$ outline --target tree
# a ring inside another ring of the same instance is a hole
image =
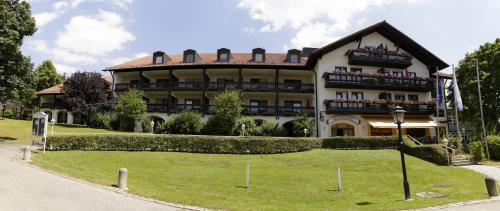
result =
[[[55,86],[64,82],[62,78],[61,75],[58,74],[55,67],[51,61],[50,60],[46,60],[41,63],[41,64],[37,66],[35,70],[35,74],[36,90],[38,91]]]
[[[314,122],[313,118],[310,118],[307,114],[303,114],[296,117],[293,121],[293,135],[299,137],[304,136],[304,129],[307,129],[307,136],[311,136],[314,128]]]
[[[137,90],[129,90],[121,95],[119,99],[115,108],[115,112],[118,116],[120,123],[120,130],[129,130],[127,131],[133,130],[135,125],[135,121],[140,121],[145,114],[147,110],[147,106],[146,102],[142,98],[142,93]]]
[[[34,34],[36,30],[35,25],[35,21],[31,14],[30,6],[26,1],[10,0],[0,0],[0,84],[0,103],[4,103],[7,101],[18,101],[23,94],[21,94],[22,90],[27,87],[30,87],[32,76],[32,64],[29,58],[22,55],[20,48],[23,38]]]
[[[203,123],[199,114],[192,112],[188,111],[184,111],[177,115],[173,118],[173,123],[170,128],[170,132],[174,134],[199,134],[203,126]]]
[[[98,112],[102,113],[111,111],[113,106],[114,98],[110,88],[110,84],[104,79],[100,73],[92,72],[76,72],[64,82],[62,91],[65,95],[63,99],[63,104],[66,109],[73,112],[80,113],[82,116],[84,121],[86,122],[89,115]]]
[[[241,117],[242,107],[242,103],[239,92],[231,90],[223,93],[216,96],[214,102],[214,114],[207,122],[205,130],[205,133],[215,135],[229,135],[233,134],[233,130],[235,126],[237,120]]]
[[[456,70],[457,82],[460,89],[462,99],[464,107],[464,111],[459,113],[463,116],[460,118],[473,124],[479,128],[481,127],[480,119],[479,102],[476,71],[476,59],[479,59],[479,65],[481,85],[481,91],[483,103],[484,116],[485,124],[489,133],[500,133],[500,126],[498,122],[498,117],[500,117],[500,39],[496,39],[494,42],[483,44],[475,51],[466,54],[464,59],[460,60]],[[453,87],[452,85],[448,87],[450,94],[448,95],[450,102],[454,102],[454,97]]]

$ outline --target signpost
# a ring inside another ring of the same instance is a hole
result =
[[[39,112],[33,115],[32,124],[32,130],[31,137],[32,145],[43,145],[43,151],[45,151],[46,146],[46,142],[48,126],[48,115],[42,112]]]

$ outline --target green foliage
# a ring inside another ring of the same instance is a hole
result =
[[[241,117],[237,122],[235,126],[234,132],[236,135],[255,136],[259,136],[260,134],[260,129],[255,122],[253,118],[249,117]],[[243,134],[242,127],[243,123],[245,126],[245,130]]]
[[[163,122],[161,122],[159,123],[154,132],[154,133],[159,134],[167,134],[171,133],[172,127],[174,124],[174,120],[171,118],[170,118]]]
[[[79,135],[77,136],[50,136],[47,140],[47,149],[56,151],[61,150],[75,150],[130,151],[167,151],[184,152],[207,153],[265,154],[307,151],[321,147],[321,141],[316,138],[297,138],[275,137],[249,137],[227,136],[198,136],[176,135],[155,135],[151,136],[133,135]]]
[[[405,138],[404,140],[404,144],[402,147],[403,152],[409,155],[411,155],[427,161],[442,165],[448,165],[448,159],[447,154],[445,149],[442,145],[438,144],[417,145],[413,142]]]
[[[207,121],[207,125],[204,129],[206,134],[219,135],[229,135],[233,134],[233,130],[235,127],[236,122],[240,117],[243,109],[239,91],[228,90],[223,93],[216,96],[214,102],[214,115]]]
[[[475,161],[480,161],[484,159],[484,152],[482,144],[478,141],[471,142],[468,146],[469,153],[471,153]]]
[[[55,86],[64,82],[62,78],[61,75],[58,74],[55,67],[51,61],[52,60],[46,60],[36,67],[35,72],[35,76],[36,90],[38,91]]]
[[[260,131],[262,136],[272,136],[276,134],[278,129],[278,124],[276,122],[268,121],[264,121],[257,127],[260,127]]]
[[[497,106],[498,96],[497,94],[500,89],[500,83],[498,83],[500,76],[500,40],[498,37],[496,40],[484,44],[474,51],[466,54],[464,59],[460,60],[456,70],[457,81],[459,86],[464,107],[464,112],[461,112],[462,118],[473,124],[478,128],[481,128],[478,92],[477,86],[476,59],[478,59],[479,63],[481,90],[483,105],[483,109],[485,114],[484,118],[486,127],[490,134],[498,134],[500,131],[500,126],[496,121],[500,117],[500,113]],[[448,87],[450,93],[448,96],[450,100],[454,100],[454,93],[453,86]],[[480,130],[475,131],[480,133]]]
[[[500,160],[500,136],[488,136],[487,140],[488,142],[488,146],[490,157],[491,158],[489,159]]]
[[[151,123],[152,119],[151,116],[148,116],[147,115],[143,116],[140,120],[141,122],[142,132],[151,132],[152,128],[151,127]]]
[[[397,138],[392,136],[374,136],[372,137],[333,137],[323,138],[322,148],[341,149],[371,149],[369,150],[376,149],[396,149],[398,144],[397,143]]]
[[[142,93],[137,90],[129,90],[121,95],[115,108],[115,112],[118,116],[120,123],[120,130],[129,131],[133,131],[135,124],[135,120],[140,121],[145,114],[147,110],[147,106],[146,102],[142,98]]]
[[[203,127],[203,123],[199,114],[192,112],[188,111],[184,111],[176,115],[173,119],[173,123],[170,127],[170,133],[175,134],[200,134],[201,130]]]
[[[92,128],[109,129],[110,127],[110,118],[109,114],[101,113],[95,113],[91,115],[90,114],[89,120],[87,124],[87,126]]]
[[[306,114],[304,114],[297,116],[293,121],[293,135],[299,137],[303,137],[304,135],[304,129],[307,129],[307,136],[311,136],[313,132],[314,128],[314,119],[310,117]]]

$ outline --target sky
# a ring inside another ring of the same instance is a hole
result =
[[[77,71],[96,71],[106,74],[100,70],[134,59],[150,55],[155,51],[161,50],[169,54],[179,54],[190,48],[202,52],[213,52],[222,47],[229,48],[233,52],[250,52],[253,48],[262,47],[268,52],[285,52],[289,49],[307,47],[320,47],[375,23],[385,20],[416,41],[449,64],[457,64],[467,53],[476,49],[482,44],[493,41],[500,36],[500,1],[494,0],[306,0],[118,0],[27,0],[31,5],[32,13],[36,19],[38,31],[32,36],[25,39],[22,48],[24,54],[30,56],[34,63],[38,64],[47,59],[52,60],[59,73],[68,75]]]

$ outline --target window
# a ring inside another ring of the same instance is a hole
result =
[[[395,97],[396,102],[397,101],[401,101],[401,102],[405,101],[405,95],[403,94],[396,94]]]
[[[408,95],[408,100],[411,101],[418,101],[418,95]]]
[[[156,56],[155,59],[155,64],[162,64],[163,62],[163,57],[161,56]]]
[[[384,100],[389,101],[393,98],[392,97],[391,93],[384,93],[386,92],[382,93],[379,95],[379,99],[383,99]]]
[[[201,85],[202,79],[200,78],[186,78],[184,83],[186,88],[192,88],[197,87],[197,88],[201,87]]]
[[[290,62],[293,63],[299,63],[299,55],[297,54],[291,54],[290,57]]]
[[[408,72],[408,76],[411,78],[416,78],[416,72]]]
[[[399,72],[393,71],[393,75],[397,77],[398,78],[402,78],[403,76],[403,72]]]
[[[362,68],[351,68],[351,72],[354,73],[358,74],[354,76],[352,76],[353,82],[354,82],[358,83],[362,81],[361,72],[362,74]]]
[[[343,101],[348,99],[348,93],[346,92],[336,92],[336,99],[340,100],[344,100]],[[335,103],[335,106],[338,107],[347,107],[347,102],[338,102],[340,103]]]
[[[266,112],[267,110],[267,101],[265,100],[250,100],[250,109],[248,109],[252,112]]]
[[[300,101],[286,101],[284,102],[285,106],[285,112],[292,112],[297,113],[301,112],[302,104],[302,102]]]
[[[336,66],[335,69],[336,72],[341,72],[346,73],[347,71],[347,67],[341,66]]]
[[[362,73],[362,68],[356,68],[352,67],[351,70],[351,72],[356,73]]]
[[[235,88],[234,83],[234,79],[232,78],[217,78],[217,87],[222,88],[228,89]]]
[[[261,53],[256,53],[255,56],[255,62],[263,62],[263,54]]]
[[[351,125],[340,123],[342,124],[336,124],[331,127],[331,135],[334,136],[354,136],[354,127]]]
[[[186,55],[186,58],[185,62],[189,63],[193,63],[194,61],[194,54],[191,53]]]
[[[299,89],[300,91],[301,84],[301,80],[293,80],[285,79],[284,82],[284,89],[291,90]]]
[[[353,100],[359,101],[354,103],[349,103],[350,105],[350,107],[359,108],[363,108],[364,106],[363,102],[362,101],[364,97],[363,94],[363,92],[352,92],[351,97],[352,101]]]
[[[221,53],[219,57],[219,61],[222,62],[227,62],[228,60],[228,54],[226,53]]]
[[[201,104],[201,100],[197,99],[185,99],[185,108],[188,110],[198,110],[202,107],[200,106]]]

